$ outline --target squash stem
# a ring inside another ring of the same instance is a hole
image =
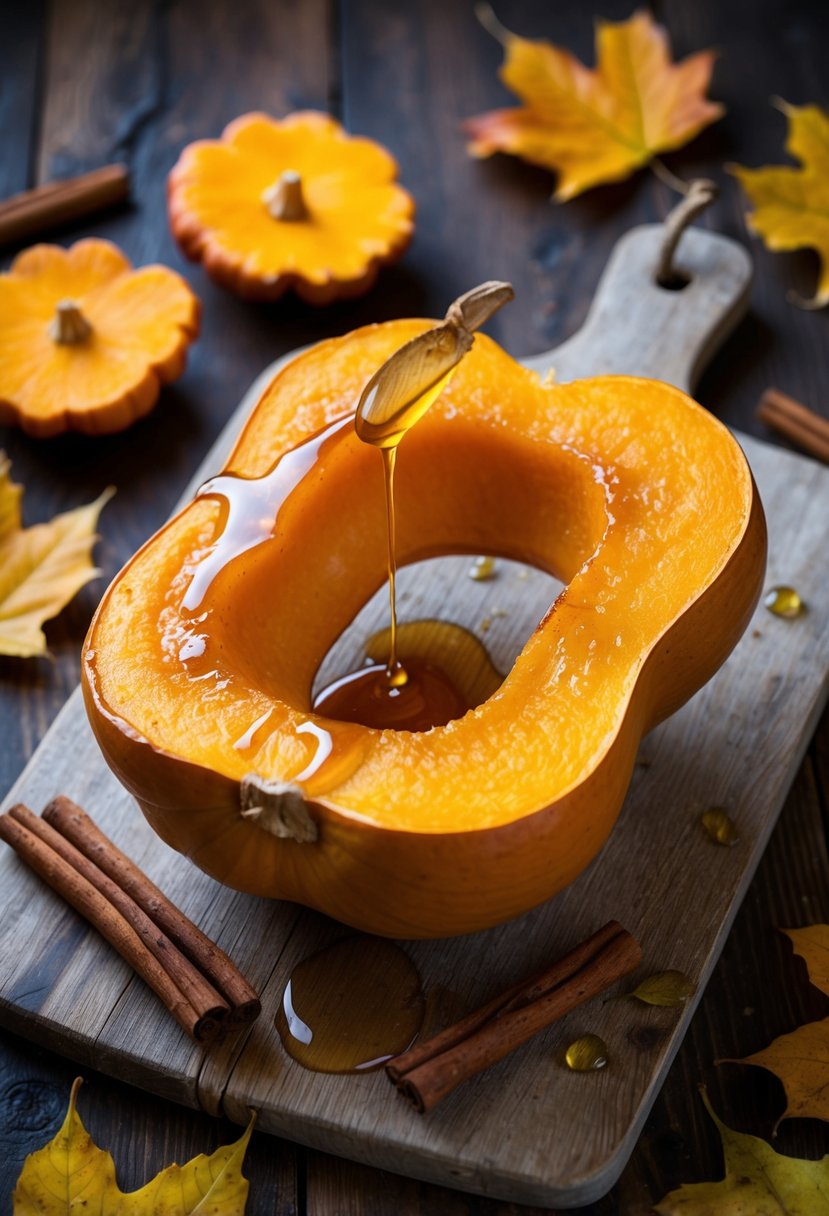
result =
[[[309,213],[304,198],[300,174],[292,170],[285,170],[277,181],[263,192],[262,199],[271,217],[277,220],[291,222],[309,219]]]
[[[92,327],[75,301],[70,299],[63,299],[57,303],[55,315],[50,323],[47,331],[49,336],[55,343],[63,345],[75,345],[84,341],[92,334]]]

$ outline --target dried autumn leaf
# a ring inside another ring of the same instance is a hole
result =
[[[780,1119],[796,1117],[813,1117],[829,1121],[829,1018],[800,1027],[790,1034],[780,1036],[764,1049],[737,1062],[763,1067],[776,1074],[783,1084],[788,1105]],[[796,953],[805,960],[811,982],[829,996],[829,925],[814,925],[803,929],[784,931],[791,940]]]
[[[0,654],[28,657],[46,654],[46,642],[41,625],[61,610],[85,583],[100,573],[90,562],[99,512],[115,491],[106,490],[92,503],[56,516],[48,523],[22,529],[20,514],[21,487],[11,483],[8,460],[0,452]]]
[[[771,251],[786,251],[808,247],[816,250],[820,260],[819,282],[810,307],[822,307],[829,303],[829,116],[817,106],[796,107],[779,101],[779,106],[788,119],[787,152],[800,163],[800,167],[770,165],[757,170],[735,165],[728,169],[740,182],[755,210],[746,217],[749,225]]]
[[[120,1196],[115,1179],[114,1164],[110,1154],[98,1148],[86,1131],[76,1111],[76,1098],[81,1082],[79,1077],[72,1085],[69,1105],[64,1123],[52,1141],[26,1158],[13,1195],[13,1216],[60,1216],[64,1213],[86,1209],[104,1216],[116,1213]]]
[[[829,925],[817,924],[800,929],[782,930],[792,943],[795,954],[804,959],[806,964],[810,982],[826,995],[829,995]]]
[[[524,103],[523,107],[489,112],[466,121],[466,128],[472,137],[470,152],[478,158],[505,151],[558,172],[559,178],[555,198],[562,202],[596,185],[625,178],[659,153],[679,148],[724,113],[724,107],[705,98],[716,54],[702,50],[677,64],[672,63],[667,33],[643,10],[622,23],[598,22],[596,29],[596,70],[588,69],[568,51],[547,42],[527,40],[505,31],[499,33],[507,53],[500,74],[503,81]]]
[[[245,1210],[249,1185],[241,1170],[253,1126],[252,1120],[240,1139],[230,1145],[222,1146],[209,1156],[202,1154],[192,1159],[185,1166],[170,1165],[140,1190],[123,1196],[119,1216],[221,1216],[242,1216]]]
[[[26,1158],[13,1195],[13,1216],[69,1216],[83,1211],[102,1216],[209,1216],[244,1216],[249,1184],[240,1171],[253,1125],[253,1119],[239,1140],[231,1145],[219,1147],[211,1156],[199,1155],[182,1167],[170,1165],[139,1191],[124,1193],[118,1189],[112,1157],[93,1142],[76,1111],[76,1100],[81,1081],[79,1077],[72,1086],[68,1111],[62,1127],[52,1141]]]
[[[662,1216],[829,1216],[829,1155],[817,1161],[792,1158],[776,1153],[764,1140],[732,1130],[717,1117],[703,1090],[703,1100],[721,1136],[725,1166],[725,1177],[720,1181],[684,1185],[665,1196],[655,1209]]]

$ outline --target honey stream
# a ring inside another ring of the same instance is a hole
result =
[[[382,454],[387,525],[387,568],[390,616],[388,653],[384,670],[378,667],[347,675],[325,690],[314,706],[330,716],[379,727],[424,730],[462,715],[469,707],[448,678],[434,663],[418,659],[416,670],[400,662],[396,597],[396,538],[394,480],[398,445],[439,397],[474,340],[473,332],[514,294],[508,283],[484,283],[452,303],[442,324],[418,336],[394,353],[369,381],[356,407],[355,428],[359,439],[379,449]],[[414,676],[419,686],[416,712],[401,710],[404,704],[414,705],[412,698],[396,699]]]
[[[397,649],[396,574],[396,542],[394,478],[398,445],[410,429],[426,412],[447,385],[464,351],[456,337],[448,331],[440,331],[436,339],[431,331],[406,346],[393,357],[399,360],[400,366],[390,368],[391,360],[372,378],[362,396],[355,417],[355,427],[360,438],[380,450],[383,460],[384,487],[387,519],[387,571],[389,590],[390,624],[389,653],[386,666],[387,681],[395,689],[407,684],[408,673],[400,662]]]

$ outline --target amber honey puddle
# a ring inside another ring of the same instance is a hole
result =
[[[327,717],[377,728],[423,731],[458,718],[493,694],[504,678],[493,664],[486,649],[476,636],[461,626],[445,621],[429,619],[403,623],[398,628],[397,646],[408,677],[404,684],[396,684],[388,679],[389,628],[372,635],[366,644],[366,665],[335,680],[318,692],[313,703],[314,711]]]
[[[419,973],[405,951],[388,940],[359,935],[346,938],[299,962],[292,970],[275,1024],[288,1055],[306,1068],[325,1073],[354,1073],[375,1069],[410,1046],[422,1026],[425,1004]]]

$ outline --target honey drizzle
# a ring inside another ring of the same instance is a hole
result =
[[[468,348],[437,341],[431,346],[424,343],[424,351],[418,346],[419,338],[400,350],[375,374],[363,394],[355,416],[355,427],[360,438],[380,450],[383,461],[384,484],[387,524],[387,569],[390,609],[390,627],[389,650],[386,666],[386,677],[390,688],[402,688],[410,677],[398,657],[397,647],[396,572],[396,525],[394,491],[394,478],[398,445],[411,427],[420,420],[449,382],[460,359]],[[425,366],[428,382],[424,388],[410,370],[404,376],[397,368],[389,381],[388,369],[391,361],[408,351],[405,361],[412,361],[421,372]],[[402,379],[404,400],[382,421],[376,421],[376,414],[382,411],[384,416],[390,408],[388,398],[399,403],[394,394],[399,392]],[[431,362],[435,357],[452,363],[435,378]],[[431,338],[433,330],[421,338]]]
[[[397,445],[381,448],[384,468],[384,482],[387,523],[387,563],[390,615],[390,631],[389,650],[386,668],[386,675],[391,688],[400,688],[408,682],[408,674],[404,666],[400,663],[397,652],[396,570],[396,535],[394,497],[394,476],[397,452]]]
[[[309,474],[328,446],[346,434],[353,418],[350,413],[333,422],[282,455],[270,471],[262,477],[246,478],[232,474],[224,474],[208,480],[197,492],[196,498],[216,497],[222,503],[222,514],[213,543],[195,566],[189,586],[182,600],[182,607],[187,614],[197,612],[217,574],[232,560],[273,536],[278,523],[280,510],[290,495]]]

